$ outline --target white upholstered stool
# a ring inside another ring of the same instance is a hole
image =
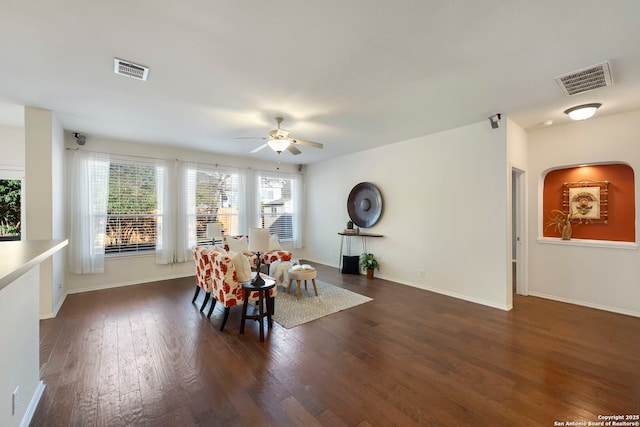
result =
[[[317,275],[316,269],[310,266],[307,265],[303,266],[295,266],[288,270],[289,276],[289,284],[287,288],[287,292],[289,292],[294,279],[297,283],[297,300],[300,296],[301,281],[304,280],[305,290],[307,290],[307,280],[311,280],[314,290],[315,295],[318,296],[317,288],[315,279]]]

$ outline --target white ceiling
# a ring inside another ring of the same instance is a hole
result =
[[[530,131],[550,119],[555,125],[569,122],[563,110],[586,102],[602,102],[598,116],[640,109],[640,0],[388,0],[239,0],[161,1],[1,0],[0,15],[0,124],[22,126],[21,104],[55,110],[64,128],[88,135],[87,148],[93,136],[172,145],[296,164],[308,163],[480,121],[499,111]],[[611,63],[614,85],[571,97],[563,95],[553,77],[606,61]],[[264,140],[238,140],[233,137],[262,136],[275,127],[274,116],[284,116],[283,126],[295,137],[324,143],[324,150],[302,146],[298,157],[286,152],[279,156],[267,149],[249,155]],[[147,83],[113,74],[114,56],[151,68]]]

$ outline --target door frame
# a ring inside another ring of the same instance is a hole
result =
[[[512,186],[514,195],[512,215],[514,220],[515,226],[513,232],[515,248],[516,280],[516,294],[525,296],[528,295],[527,268],[528,270],[527,241],[528,229],[527,225],[526,170],[512,165]],[[511,290],[513,293],[513,286]]]

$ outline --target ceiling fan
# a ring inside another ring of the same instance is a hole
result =
[[[268,137],[237,137],[233,139],[260,139],[267,140],[267,142],[253,150],[249,153],[254,153],[259,151],[268,146],[269,147],[279,154],[286,150],[295,155],[302,153],[295,145],[302,145],[323,149],[323,144],[315,142],[298,139],[290,138],[290,131],[283,129],[281,129],[280,124],[285,120],[281,117],[275,117],[277,124],[277,128],[268,132]]]

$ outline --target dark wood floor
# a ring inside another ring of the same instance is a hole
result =
[[[326,426],[553,426],[555,421],[598,421],[598,415],[633,414],[640,413],[640,319],[532,297],[515,297],[513,311],[506,312],[378,279],[369,282],[364,276],[341,275],[337,269],[318,265],[320,279],[372,297],[374,301],[289,330],[276,324],[263,344],[259,342],[257,322],[249,322],[244,335],[239,335],[240,308],[232,310],[225,332],[219,332],[219,316],[208,321],[191,302],[194,280],[189,278],[69,295],[56,319],[41,321],[41,376],[47,387],[31,425],[38,426],[146,425],[153,426],[223,425]]]

